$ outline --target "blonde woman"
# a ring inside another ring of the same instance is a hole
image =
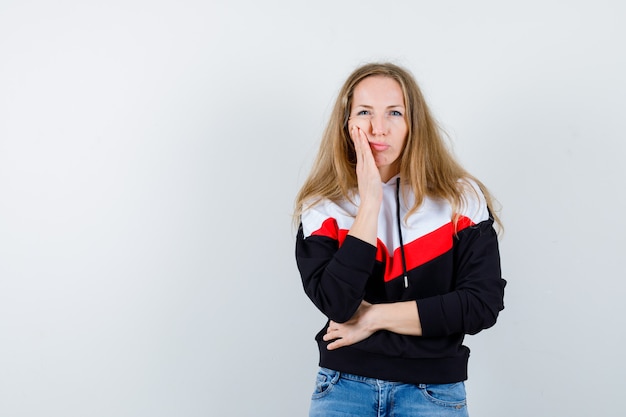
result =
[[[465,334],[474,334],[493,325],[502,309],[505,283],[501,276],[497,235],[493,224],[500,225],[492,206],[492,199],[483,184],[462,168],[447,149],[437,126],[412,75],[402,67],[387,63],[374,63],[357,68],[348,78],[340,91],[323,137],[316,161],[296,199],[296,218],[299,223],[296,247],[296,259],[306,294],[329,320],[316,337],[320,353],[319,370],[309,416],[467,416],[464,382],[467,378],[468,348],[462,344]]]

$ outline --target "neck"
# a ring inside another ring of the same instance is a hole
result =
[[[384,166],[386,167],[381,167],[379,168],[379,172],[381,179],[382,182],[385,183],[389,181],[392,178],[399,173],[399,168],[394,166]]]

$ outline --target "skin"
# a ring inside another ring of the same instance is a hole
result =
[[[403,93],[398,82],[391,78],[379,76],[371,76],[363,80],[355,86],[348,125],[353,141],[358,135],[353,131],[355,127],[364,134],[379,172],[382,181],[386,182],[399,172],[400,162],[400,157],[403,151],[408,131],[408,125],[404,116],[405,110]]]
[[[376,246],[378,218],[382,201],[382,183],[387,181],[399,173],[400,160],[407,137],[408,127],[404,114],[405,110],[403,93],[398,82],[390,78],[381,76],[371,76],[359,82],[354,89],[353,100],[348,127],[355,147],[357,161],[356,168],[360,204],[353,224],[348,234]],[[351,345],[365,339],[380,330],[386,330],[401,334],[419,336],[423,335],[417,306],[415,301],[378,304],[372,304],[362,301],[354,316],[345,323],[330,322],[327,332],[322,338],[326,341],[332,341],[328,346],[329,350]]]

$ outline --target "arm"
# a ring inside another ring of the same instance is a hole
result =
[[[353,138],[357,155],[357,174],[360,202],[355,218],[343,243],[339,247],[339,231],[336,224],[330,227],[334,231],[327,236],[304,236],[302,226],[298,233],[296,248],[296,258],[306,293],[316,306],[330,319],[339,322],[345,322],[355,314],[364,296],[366,283],[373,270],[376,253],[378,218],[382,197],[382,185],[379,173],[365,135],[361,130],[353,127],[351,134]]]
[[[380,330],[385,330],[400,334],[416,336],[422,336],[422,330],[417,307],[415,301],[403,301],[405,302],[386,303],[373,305],[363,301],[358,310],[350,320],[344,323],[338,323],[331,321],[328,327],[327,332],[323,337],[324,342],[334,340],[326,347],[330,350],[354,344],[365,339]]]
[[[381,329],[404,335],[431,337],[442,337],[457,333],[474,334],[493,325],[503,307],[503,300],[505,281],[501,278],[497,237],[490,221],[486,221],[460,232],[459,241],[455,250],[455,273],[457,277],[457,284],[453,291],[446,294],[426,298],[421,300],[372,305],[364,302],[350,320],[344,323],[331,322],[323,339],[331,342],[327,349],[334,349],[354,344],[365,339]]]
[[[344,322],[350,319],[355,313],[364,297],[366,284],[374,268],[376,252],[375,247],[357,238],[347,235],[340,247],[338,240],[334,237],[312,235],[304,239],[302,226],[298,233],[296,244],[296,261],[302,280],[304,291],[319,310],[330,319],[339,322]]]
[[[454,251],[454,271],[457,281],[453,292],[423,299],[417,301],[424,337],[438,337],[458,333],[475,334],[494,325],[500,311],[504,308],[503,299],[506,282],[501,276],[500,260],[497,236],[493,226],[493,219],[488,219],[459,232]]]
[[[380,174],[376,165],[367,137],[362,130],[354,124],[351,129],[351,136],[353,140],[357,157],[357,173],[358,187],[360,202],[355,220],[348,234],[369,243],[375,247],[377,244],[377,234],[378,220],[382,198],[382,184]]]

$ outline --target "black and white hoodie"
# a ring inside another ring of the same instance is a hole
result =
[[[316,335],[320,353],[320,366],[343,372],[380,379],[410,383],[453,383],[467,379],[468,348],[462,344],[465,334],[474,334],[495,324],[498,314],[502,310],[505,281],[501,277],[500,261],[497,237],[483,194],[474,182],[467,180],[464,202],[455,234],[451,205],[446,201],[426,197],[417,212],[405,219],[408,208],[412,206],[412,197],[405,200],[400,192],[400,178],[396,176],[383,185],[383,200],[379,215],[377,247],[347,234],[356,216],[359,200],[357,194],[353,203],[346,201],[338,203],[325,200],[303,211],[296,241],[296,258],[305,292],[321,312],[330,320],[343,323],[351,318],[363,300],[372,303],[382,303],[416,300],[423,336],[409,336],[381,330],[359,343],[329,351],[322,339],[328,324]]]

